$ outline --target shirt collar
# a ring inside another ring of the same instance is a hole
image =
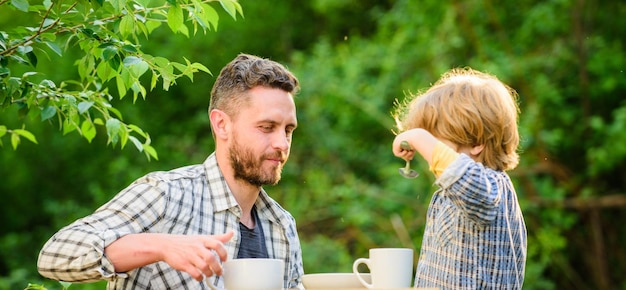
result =
[[[214,151],[203,163],[205,169],[207,181],[212,202],[216,212],[228,210],[234,207],[239,207],[239,206],[226,181],[221,170],[218,165],[215,153]],[[266,192],[262,187],[255,203],[259,216],[269,219],[269,221],[282,224],[286,222],[282,213],[284,211]]]

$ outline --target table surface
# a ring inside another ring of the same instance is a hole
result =
[[[305,290],[366,290],[369,288],[305,288]],[[385,289],[381,288],[371,289],[374,290],[439,290],[439,288],[427,288],[419,287],[417,288],[405,288]]]

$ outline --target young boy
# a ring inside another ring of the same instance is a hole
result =
[[[416,287],[437,287],[441,289],[521,289],[524,277],[527,235],[525,225],[514,187],[506,171],[516,167],[520,158],[516,151],[520,139],[517,127],[518,107],[516,101],[517,93],[493,76],[467,68],[448,71],[442,78],[425,92],[408,103],[398,105],[396,118],[400,131],[393,142],[393,154],[408,161],[417,152],[427,161],[436,178],[438,189],[433,196],[428,209],[426,225],[415,280]],[[408,142],[411,150],[402,149],[402,141]]]

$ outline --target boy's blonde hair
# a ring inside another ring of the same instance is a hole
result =
[[[519,142],[519,136],[517,124],[519,109],[517,103],[517,93],[494,76],[468,68],[456,68],[447,72],[431,87],[425,93],[417,95],[414,99],[404,106],[398,104],[395,117],[400,131],[416,128],[422,128],[428,131],[436,137],[445,139],[462,146],[470,146],[485,145],[478,158],[485,166],[498,170],[506,171],[514,168],[518,165],[519,157],[517,150]]]

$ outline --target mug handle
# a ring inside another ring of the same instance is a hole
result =
[[[371,269],[369,262],[369,259],[365,258],[360,258],[356,260],[355,260],[353,264],[353,271],[356,276],[362,285],[366,287],[367,288],[372,289],[374,284],[370,284],[365,281],[361,276],[359,270],[358,272],[358,267],[360,264],[364,264],[368,266],[367,267]]]
[[[223,288],[219,288],[213,285],[212,280],[216,278],[211,279],[211,277],[207,277],[206,279],[205,277],[205,281],[208,286],[213,290],[226,290]],[[214,277],[216,276],[211,276]]]

